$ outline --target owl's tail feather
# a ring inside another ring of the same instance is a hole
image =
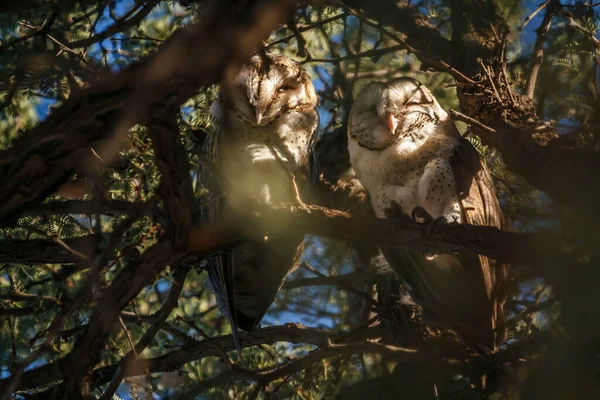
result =
[[[234,271],[234,293],[236,301],[234,310],[239,328],[245,331],[251,331],[256,328],[273,302],[286,277],[297,268],[300,262],[301,255],[304,247],[303,242],[303,236],[294,235],[286,238],[268,238],[263,242],[247,241],[237,246],[234,250],[235,267]]]
[[[383,253],[390,266],[408,286],[413,300],[423,308],[424,318],[437,325],[452,329],[475,352],[486,355],[496,350],[498,336],[495,331],[496,306],[487,293],[484,279],[478,267],[479,257],[475,255],[440,254],[429,258],[418,252],[395,249],[384,249]]]
[[[230,311],[236,309],[236,303],[233,276],[233,257],[232,250],[226,250],[210,257],[206,262],[206,267],[211,288],[215,296],[217,305],[219,309],[230,323],[234,344],[239,357],[241,358],[241,348],[238,331],[237,313]]]
[[[236,348],[241,356],[241,347],[239,341],[238,329],[249,332],[256,328],[273,302],[286,277],[299,266],[304,245],[301,237],[295,235],[289,238],[274,239],[259,243],[248,240],[211,257],[206,264],[210,286],[215,295],[218,308],[230,323]]]

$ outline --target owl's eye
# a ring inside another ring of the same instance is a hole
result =
[[[293,88],[292,86],[285,84],[278,88],[278,92],[284,92],[290,90],[294,89]]]

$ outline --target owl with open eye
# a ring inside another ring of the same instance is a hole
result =
[[[319,119],[317,109],[317,96],[309,75],[300,64],[282,55],[269,55],[262,57],[257,55],[244,65],[234,81],[222,87],[219,100],[211,109],[212,119],[217,127],[209,136],[205,146],[217,173],[219,182],[216,199],[205,220],[216,220],[225,207],[230,207],[239,213],[248,212],[248,203],[257,202],[270,204],[295,203],[300,195],[304,201],[309,200],[311,188],[317,176],[316,162],[313,151]],[[247,240],[208,260],[207,265],[209,279],[220,310],[230,322],[238,350],[237,327],[248,332],[256,327],[273,301],[286,276],[299,266],[304,246],[304,236],[289,228],[289,233],[277,236],[268,234],[263,238]],[[269,225],[279,221],[265,221],[264,226],[256,227],[259,232],[268,232]]]
[[[369,194],[372,207],[378,218],[391,217],[390,210],[400,210],[405,218],[411,218],[421,222],[428,220],[434,223],[460,223],[491,226],[504,229],[506,223],[499,205],[489,171],[481,161],[475,148],[459,134],[453,122],[424,85],[412,78],[401,78],[386,82],[376,82],[366,85],[358,94],[351,111],[348,124],[348,146],[351,164],[358,178]],[[407,285],[414,300],[421,305],[428,320],[455,331],[466,344],[479,353],[492,353],[503,340],[503,305],[506,298],[506,265],[501,262],[469,253],[425,255],[418,252],[391,248],[382,250],[390,266]]]

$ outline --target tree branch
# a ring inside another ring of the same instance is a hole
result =
[[[548,266],[556,263],[557,249],[560,243],[558,237],[551,234],[506,232],[493,227],[458,224],[448,224],[433,231],[426,225],[420,225],[404,219],[380,219],[365,217],[353,217],[348,213],[316,206],[309,206],[305,209],[289,208],[282,206],[269,207],[257,205],[255,210],[258,219],[279,222],[270,227],[270,234],[291,229],[313,235],[346,241],[352,243],[376,245],[382,247],[392,247],[420,251],[429,254],[435,254],[459,252],[473,252],[487,257],[499,259],[508,262],[543,267],[542,271],[549,273]],[[256,230],[260,223],[239,215],[230,215],[225,223],[218,226],[193,228],[188,245],[190,251],[231,243],[243,237],[262,238],[265,234]]]
[[[298,288],[314,286],[326,286],[330,285],[335,286],[346,287],[350,285],[365,283],[372,283],[374,274],[358,273],[351,273],[351,274],[327,276],[310,278],[304,278],[286,281],[282,287],[283,290],[290,290]]]
[[[145,208],[145,203],[136,203],[120,200],[103,201],[85,200],[68,200],[64,201],[53,201],[41,204],[37,206],[29,208],[23,212],[23,216],[35,216],[49,214],[102,214],[112,216],[116,216],[124,214],[136,214]]]
[[[121,361],[107,388],[105,390],[100,400],[110,400],[116,392],[121,383],[130,364],[138,359],[138,355],[142,353],[151,343],[161,326],[167,319],[171,313],[177,306],[178,300],[182,290],[186,275],[190,268],[179,266],[174,274],[172,286],[167,298],[161,308],[156,314],[154,323],[144,334],[135,346],[134,350],[128,353]]]
[[[54,264],[71,263],[79,263],[83,260],[72,252],[50,239],[43,239],[21,240],[6,239],[0,241],[0,263],[25,264],[39,264],[50,263]],[[90,250],[94,248],[103,237],[99,235],[89,235],[75,238],[62,239],[66,245],[80,253],[89,254]]]
[[[534,93],[538,74],[543,62],[543,49],[545,41],[553,19],[560,8],[560,0],[551,0],[547,8],[543,19],[540,25],[536,31],[537,37],[534,47],[532,63],[526,86],[526,94],[530,99],[534,99]]]
[[[66,44],[71,49],[86,47],[101,41],[135,26],[142,22],[143,20],[161,0],[153,0],[151,1],[147,1],[140,7],[137,2],[135,4],[133,8],[119,19],[115,20],[115,23],[107,28],[103,31],[95,35],[88,38]]]

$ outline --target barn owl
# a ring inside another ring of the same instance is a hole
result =
[[[389,210],[399,207],[406,218],[435,218],[436,222],[461,223],[492,226],[504,229],[505,222],[498,202],[489,172],[470,143],[460,135],[452,121],[427,88],[413,78],[399,78],[386,83],[373,82],[364,87],[357,96],[351,111],[348,124],[348,146],[351,164],[360,181],[369,193],[371,205],[378,219],[390,216]],[[416,252],[390,248],[382,250],[389,264],[408,286],[415,301],[423,307],[424,315],[438,324],[453,329],[473,350],[484,353],[493,352],[502,341],[503,306],[506,296],[505,283],[506,265],[488,258],[466,253],[427,256]]]
[[[300,64],[282,55],[269,55],[265,60],[257,55],[244,65],[234,81],[221,89],[220,100],[211,106],[212,121],[218,121],[218,129],[214,129],[206,143],[207,153],[211,155],[225,200],[215,202],[220,210],[210,209],[208,219],[216,219],[225,206],[241,213],[247,212],[249,202],[276,203],[293,203],[297,201],[298,189],[306,196],[316,175],[316,165],[313,151],[318,123],[317,95],[307,72]],[[237,327],[248,332],[256,327],[273,301],[286,276],[298,266],[303,250],[304,235],[290,229],[289,234],[277,236],[267,234],[263,237],[250,239],[208,260],[209,279],[221,311],[229,319],[238,349]],[[264,226],[257,227],[256,231],[267,232],[269,223],[278,221],[267,221]]]

